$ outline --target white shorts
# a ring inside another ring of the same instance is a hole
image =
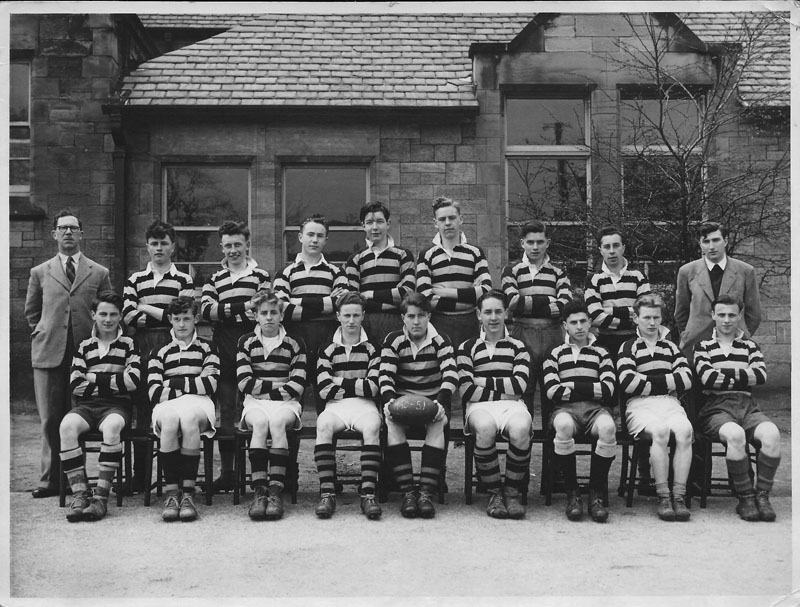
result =
[[[463,431],[465,435],[470,435],[469,418],[474,411],[485,411],[490,414],[493,418],[499,434],[507,437],[506,431],[506,427],[510,418],[515,415],[521,413],[528,417],[528,422],[532,430],[532,419],[528,410],[523,401],[519,400],[500,400],[498,401],[491,401],[468,403],[466,409],[464,428]]]
[[[347,430],[354,431],[356,423],[363,418],[370,417],[376,418],[379,426],[381,422],[381,417],[374,402],[366,398],[354,397],[334,401],[330,401],[325,405],[324,413],[330,413],[336,416],[345,426]]]
[[[212,437],[216,434],[215,423],[216,417],[214,401],[209,397],[205,395],[189,394],[185,394],[177,398],[156,404],[152,412],[152,428],[157,437],[161,438],[161,416],[165,411],[172,410],[200,409],[205,413],[209,423],[209,429],[200,433],[203,436]]]
[[[244,396],[242,416],[238,425],[239,429],[244,430],[249,430],[245,420],[248,411],[256,410],[263,411],[268,420],[274,415],[276,411],[287,406],[296,418],[294,429],[299,430],[302,426],[301,418],[302,412],[302,406],[298,400],[280,401],[258,399],[249,394]]]
[[[666,423],[671,431],[677,430],[688,425],[691,429],[691,424],[679,400],[672,395],[657,395],[651,396],[634,397],[628,401],[626,408],[626,422],[629,433],[635,438],[651,424]]]

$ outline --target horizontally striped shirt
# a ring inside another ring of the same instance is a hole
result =
[[[616,376],[612,360],[605,349],[593,343],[596,338],[590,334],[588,345],[580,348],[570,342],[568,335],[564,344],[554,347],[543,363],[544,389],[548,399],[556,403],[565,403],[581,401],[601,401],[609,406],[615,390]]]
[[[702,341],[694,348],[694,363],[703,391],[710,394],[722,392],[750,392],[753,385],[765,384],[767,377],[766,367],[761,351],[755,342],[744,337],[744,332],[740,330],[737,336],[733,341],[729,353],[725,352],[716,337],[716,329],[714,329],[711,339]]]
[[[166,310],[173,299],[182,295],[194,297],[195,291],[192,277],[188,274],[182,272],[173,264],[157,283],[152,266],[149,262],[144,270],[132,274],[125,283],[123,294],[124,303],[123,308],[123,319],[127,327],[139,328],[170,327]],[[140,303],[154,306],[162,310],[162,319],[157,319],[136,309]]]
[[[620,331],[634,333],[635,326],[630,316],[630,311],[636,299],[640,296],[651,293],[651,288],[648,280],[641,271],[631,268],[626,264],[622,269],[618,278],[603,264],[601,272],[592,275],[584,293],[584,298],[587,305],[593,326],[598,327],[600,333],[610,333]]]
[[[416,284],[414,258],[410,250],[395,246],[389,246],[378,253],[369,247],[350,256],[345,265],[345,272],[349,289],[362,293],[369,293],[370,297],[365,299],[365,311],[370,312],[399,312],[399,304],[405,296],[414,291]]]
[[[277,401],[300,400],[307,382],[307,360],[305,347],[303,343],[285,334],[282,341],[266,355],[259,328],[255,332],[240,337],[237,353],[237,381],[240,392],[259,398]]]
[[[508,308],[515,317],[522,317],[552,319],[558,319],[563,306],[572,299],[571,284],[567,274],[560,268],[552,264],[548,256],[534,277],[529,262],[523,260],[515,264],[506,266],[502,273],[502,289],[508,303]]]
[[[135,391],[141,383],[142,375],[141,358],[133,338],[123,336],[121,327],[117,333],[117,337],[110,343],[107,352],[96,335],[96,330],[93,328],[91,337],[81,342],[72,362],[70,381],[71,392],[80,399],[102,396],[123,396],[129,399],[129,394]],[[86,377],[87,372],[96,374],[96,382],[89,382]]]
[[[503,400],[520,400],[527,388],[529,377],[530,358],[524,343],[506,334],[503,338],[497,341],[492,349],[485,340],[485,333],[481,331],[481,336],[467,340],[458,347],[457,363],[462,400],[470,402],[481,402]]]
[[[380,379],[379,384],[382,401],[386,402],[402,394],[417,394],[427,396],[438,401],[449,414],[452,395],[457,389],[459,378],[450,340],[440,334],[436,334],[431,337],[430,341],[414,354],[413,343],[404,330],[388,333],[383,343],[380,362]]]
[[[625,394],[636,396],[661,395],[669,394],[677,397],[692,387],[692,373],[687,361],[676,345],[665,338],[668,330],[662,326],[661,337],[656,342],[652,351],[643,338],[638,335],[624,343],[621,347],[617,361],[617,369],[620,386]]]
[[[418,259],[416,279],[417,283],[416,290],[430,300],[435,312],[460,312],[474,310],[478,299],[492,288],[491,276],[484,252],[479,247],[467,244],[463,237],[462,242],[454,247],[451,256],[439,243],[421,252]],[[458,289],[457,298],[443,298],[433,293],[433,285]]]
[[[320,350],[317,365],[317,383],[320,396],[324,401],[338,400],[356,397],[375,399],[378,395],[379,357],[376,349],[367,339],[366,333],[362,329],[360,343],[348,346],[342,344],[341,329],[337,329],[331,342]]]
[[[309,268],[306,267],[299,253],[295,261],[283,269],[274,279],[273,288],[280,299],[286,303],[284,311],[284,319],[288,321],[334,319],[334,302],[330,295],[335,286],[346,288],[347,283],[345,274],[340,268],[327,262],[323,256],[317,264]]]
[[[233,274],[223,260],[223,268],[212,274],[202,291],[201,308],[202,317],[207,321],[241,325],[254,325],[255,317],[252,311],[245,311],[245,305],[255,293],[262,289],[270,287],[271,283],[270,275],[267,271],[257,267],[255,260],[248,259],[247,269],[242,273]]]
[[[198,337],[196,333],[188,345],[175,339],[174,332],[170,332],[173,338],[171,342],[163,346],[150,358],[148,366],[148,391],[151,401],[155,404],[175,399],[185,394],[205,395],[213,398],[219,377],[219,359],[215,349],[210,342]]]

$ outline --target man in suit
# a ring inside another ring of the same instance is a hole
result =
[[[51,233],[58,246],[58,255],[31,269],[24,312],[31,329],[31,356],[34,375],[34,388],[42,429],[41,476],[37,487],[33,492],[34,499],[58,495],[60,451],[59,424],[71,405],[69,385],[70,367],[75,350],[82,341],[90,337],[92,329],[91,304],[98,294],[112,291],[108,269],[81,254],[82,224],[73,212],[64,210],[55,216]]]
[[[695,344],[711,338],[714,325],[712,317],[712,303],[720,294],[727,294],[744,301],[744,311],[740,325],[747,338],[756,332],[761,320],[761,303],[754,268],[749,264],[726,256],[728,229],[715,222],[708,222],[701,225],[699,242],[703,258],[683,265],[678,271],[674,318],[681,333],[679,347],[690,360]]]

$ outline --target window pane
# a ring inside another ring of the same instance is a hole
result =
[[[509,98],[506,105],[507,145],[568,145],[585,144],[584,125],[584,99],[527,99]]]
[[[171,166],[166,168],[166,221],[176,226],[193,227],[212,226],[216,228],[226,220],[248,221],[249,183],[249,168],[228,166],[196,165],[194,166]]]
[[[323,253],[327,261],[331,262],[344,263],[351,254],[365,247],[364,231],[330,231],[327,242],[325,247]],[[285,232],[285,237],[287,256],[287,261],[294,261],[295,257],[300,251],[300,244],[298,238],[299,230],[293,230]]]
[[[30,127],[26,126],[10,126],[10,139],[15,140],[26,140],[30,139]]]
[[[571,268],[577,263],[581,269],[586,267],[582,264],[587,259],[587,228],[581,224],[574,224],[570,225],[548,225],[548,235],[551,241],[548,251],[551,259],[560,263],[566,268]],[[523,253],[520,242],[521,234],[520,226],[511,225],[507,227],[508,245],[508,258],[511,262],[521,259]],[[578,276],[585,273],[585,269],[576,270]]]
[[[583,217],[586,207],[586,160],[548,159],[527,159],[508,159],[508,181],[509,221],[526,221],[534,219],[549,220],[579,221]]]
[[[698,157],[696,163],[684,166],[671,156],[643,155],[635,157],[628,157],[623,160],[623,178],[625,213],[632,217],[647,217],[657,220],[674,220],[699,208],[697,204],[683,200],[681,184],[687,183],[691,185],[690,190],[700,193],[702,184],[702,168]]]
[[[699,113],[697,102],[690,99],[622,99],[620,103],[620,123],[622,145],[663,145],[669,143],[685,146],[693,142],[698,137]],[[663,136],[660,132],[659,128],[663,129]]]
[[[302,166],[302,167],[286,167],[284,171],[284,191],[287,226],[300,226],[305,218],[315,213],[324,214],[332,226],[357,226],[360,208],[367,202],[367,167]]]
[[[29,142],[22,143],[18,143],[10,142],[10,158],[17,159],[28,159],[30,155],[30,146]]]
[[[27,62],[12,62],[10,73],[10,122],[29,122],[29,80],[30,64]]]
[[[220,263],[222,256],[219,246],[219,236],[216,229],[207,231],[178,231],[176,234],[176,250],[174,258],[176,262],[213,262]]]
[[[10,176],[10,185],[30,185],[30,160],[9,160]]]

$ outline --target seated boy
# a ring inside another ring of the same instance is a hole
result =
[[[554,444],[555,466],[563,472],[567,495],[566,514],[569,520],[577,521],[583,518],[584,509],[576,474],[575,435],[586,434],[597,437],[596,448],[591,457],[589,511],[594,522],[606,522],[609,513],[603,502],[608,488],[608,473],[616,452],[616,426],[611,413],[615,376],[612,360],[607,351],[594,343],[596,338],[589,331],[591,323],[587,306],[581,301],[571,301],[563,307],[561,314],[566,335],[565,343],[552,349],[543,366],[545,393],[553,405],[550,421],[555,431]]]
[[[130,424],[132,412],[131,395],[137,388],[141,380],[141,363],[139,354],[133,339],[124,336],[120,323],[122,316],[123,300],[118,294],[104,292],[92,302],[91,315],[93,321],[92,336],[81,343],[73,360],[69,387],[76,398],[76,406],[66,414],[60,425],[61,448],[60,457],[73,494],[73,500],[66,516],[68,521],[99,520],[105,516],[110,488],[122,457],[121,431]],[[79,435],[97,428],[103,435],[99,460],[99,477],[93,494],[89,490],[85,465],[85,455],[79,445]]]
[[[166,495],[162,516],[163,521],[191,521],[197,518],[197,512],[193,499],[200,456],[202,436],[212,437],[215,433],[215,407],[213,399],[219,376],[219,358],[212,344],[198,337],[195,328],[199,318],[199,306],[192,297],[181,296],[172,300],[167,309],[168,318],[172,328],[170,332],[171,341],[152,354],[148,366],[148,393],[154,405],[152,417],[153,432],[160,438],[159,460],[164,474]]]
[[[451,344],[447,337],[438,333],[429,320],[432,308],[429,300],[419,293],[411,293],[403,300],[400,307],[404,325],[404,330],[388,333],[382,347],[379,384],[387,428],[387,462],[403,495],[401,514],[407,518],[431,518],[436,515],[433,500],[439,490],[439,480],[446,458],[444,430],[448,422],[452,396],[457,387],[458,375]],[[426,434],[422,452],[419,489],[415,493],[410,449],[406,436],[409,425],[394,422],[388,410],[389,403],[401,394],[420,394],[432,399],[438,404],[438,411],[433,420],[424,425]]]
[[[382,419],[375,403],[378,393],[379,356],[362,326],[364,318],[364,301],[358,292],[346,292],[338,298],[336,315],[340,325],[332,337],[332,341],[320,350],[317,365],[317,381],[321,400],[325,402],[324,410],[318,415],[316,443],[314,454],[320,480],[320,501],[315,514],[321,518],[330,518],[336,508],[335,491],[336,458],[333,437],[344,430],[352,430],[362,434],[361,467],[361,510],[371,521],[380,518],[382,512],[375,495],[381,459],[380,434]]]
[[[627,341],[621,347],[617,361],[617,369],[620,388],[628,397],[625,419],[629,433],[635,438],[643,432],[652,438],[650,455],[657,495],[659,499],[658,517],[666,521],[688,521],[691,514],[685,503],[686,485],[691,464],[693,429],[677,397],[691,388],[692,374],[685,357],[674,343],[667,340],[668,329],[660,324],[665,303],[657,294],[639,296],[634,304],[634,321],[637,327],[637,337]],[[668,483],[669,459],[669,439],[672,434],[676,445],[672,463],[673,469],[672,500]]]
[[[509,336],[505,326],[507,308],[504,294],[496,289],[478,298],[477,313],[481,326],[480,337],[467,340],[458,347],[457,362],[462,399],[465,404],[465,433],[475,433],[475,462],[478,476],[489,492],[487,513],[490,517],[520,519],[524,517],[526,511],[520,499],[527,490],[527,478],[529,470],[532,423],[531,415],[522,399],[529,380],[530,359],[526,347],[521,341]],[[496,444],[497,433],[507,437],[509,444],[506,459],[505,487],[502,482]]]
[[[713,303],[712,318],[716,326],[711,339],[700,342],[694,352],[694,362],[704,396],[704,403],[698,414],[698,428],[704,434],[726,444],[726,465],[739,501],[736,510],[742,519],[749,521],[775,521],[776,515],[769,501],[769,495],[780,460],[780,433],[777,427],[760,409],[751,394],[752,386],[766,383],[766,368],[762,354],[755,342],[746,338],[739,325],[744,306],[742,300],[723,293]],[[757,476],[755,489],[750,478],[750,464],[746,450],[747,442],[760,444],[757,460]]]
[[[237,354],[237,378],[239,390],[244,394],[242,418],[239,423],[240,428],[252,431],[249,454],[252,483],[255,497],[248,510],[249,517],[254,520],[276,520],[281,518],[284,511],[282,494],[286,485],[286,476],[289,463],[289,448],[287,429],[301,429],[301,400],[306,382],[306,355],[304,343],[288,335],[281,323],[283,316],[281,301],[272,289],[262,289],[253,296],[252,301],[257,324],[253,332],[240,337]],[[271,438],[271,447],[267,448],[267,440]]]

